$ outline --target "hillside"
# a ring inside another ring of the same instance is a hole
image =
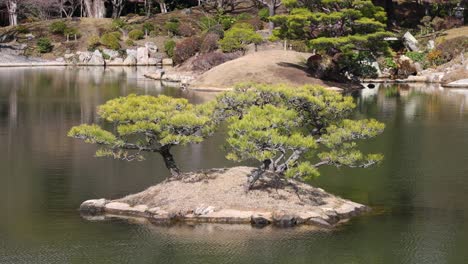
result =
[[[285,83],[293,85],[318,84],[328,86],[344,87],[343,84],[325,81],[311,77],[305,68],[304,63],[311,54],[293,51],[275,50],[269,50],[252,53],[237,59],[219,65],[199,76],[191,86],[192,89],[227,88],[231,88],[240,82],[252,82],[273,84],[278,83]]]

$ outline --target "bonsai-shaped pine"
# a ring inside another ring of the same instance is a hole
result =
[[[381,161],[383,156],[379,154],[372,154],[364,155],[357,147],[357,140],[372,138],[383,132],[385,125],[375,120],[354,120],[346,119],[355,107],[351,97],[347,97],[319,86],[290,87],[285,85],[277,85],[273,86],[248,84],[237,88],[231,92],[227,92],[217,98],[218,104],[216,115],[218,119],[227,119],[229,123],[227,145],[229,151],[227,158],[235,161],[256,160],[262,163],[250,177],[247,185],[248,189],[252,188],[257,180],[268,170],[286,178],[302,180],[313,178],[319,175],[318,167],[326,165],[356,167],[368,167]]]
[[[185,99],[178,99],[161,95],[156,97],[145,95],[140,96],[134,95],[110,100],[98,108],[98,115],[106,121],[112,124],[114,133],[106,130],[95,124],[91,125],[85,124],[73,127],[67,135],[74,138],[82,139],[87,143],[97,144],[103,147],[96,152],[97,157],[107,156],[128,161],[144,159],[142,152],[155,152],[160,154],[173,177],[179,176],[180,172],[170,151],[173,146],[194,143],[200,143],[204,138],[212,133],[214,129],[211,116],[214,104],[192,105]]]

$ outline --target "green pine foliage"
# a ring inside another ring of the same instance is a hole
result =
[[[350,0],[346,1],[328,0],[324,0],[305,2],[300,2],[293,0],[287,0],[284,4],[291,9],[289,14],[279,15],[269,18],[279,26],[275,31],[274,35],[282,39],[295,40],[308,40],[310,48],[327,53],[349,52],[357,50],[361,51],[364,50],[374,52],[386,52],[389,48],[383,38],[392,35],[385,31],[386,19],[386,14],[382,8],[374,5],[371,0]]]
[[[114,126],[111,132],[100,126],[84,124],[74,127],[69,131],[68,136],[84,140],[87,143],[97,144],[103,147],[97,151],[96,156],[109,156],[117,159],[128,160],[143,160],[143,152],[156,152],[161,154],[166,161],[166,165],[173,176],[179,175],[179,170],[173,160],[170,150],[172,146],[199,143],[207,136],[213,132],[214,126],[212,122],[211,115],[213,108],[213,104],[192,105],[185,99],[178,99],[162,95],[157,97],[142,95],[144,96],[130,95],[108,101],[98,108],[98,115],[108,123]]]
[[[368,167],[381,161],[383,157],[379,154],[363,154],[358,148],[358,141],[372,138],[383,132],[385,125],[373,119],[355,120],[347,119],[355,107],[351,97],[342,95],[319,86],[290,87],[286,85],[257,85],[248,84],[237,87],[235,91],[225,93],[217,98],[218,106],[215,117],[221,119],[227,119],[229,123],[227,145],[228,153],[227,158],[235,161],[256,160],[261,164],[251,180],[251,186],[265,171],[271,171],[288,178],[301,179],[310,179],[319,176],[318,167],[325,165],[355,167]]]
[[[260,163],[259,167],[251,176],[248,183],[249,188],[267,171],[272,172],[281,177],[302,180],[311,179],[320,175],[319,167],[327,165],[365,168],[378,163],[384,158],[381,154],[365,154],[360,151],[358,145],[359,141],[370,139],[382,133],[385,125],[373,119],[353,120],[349,119],[355,105],[352,98],[319,86],[291,87],[287,85],[272,85],[244,84],[233,90],[219,95],[215,101],[199,105],[191,105],[187,100],[163,96],[131,95],[110,100],[98,108],[98,115],[107,124],[83,124],[72,128],[68,135],[102,147],[95,154],[100,157],[108,156],[124,160],[142,160],[144,152],[160,153],[173,177],[180,174],[170,151],[173,146],[200,143],[223,123],[227,123],[227,159],[235,161],[255,160]]]

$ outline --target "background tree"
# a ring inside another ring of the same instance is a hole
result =
[[[389,48],[387,43],[384,38],[393,35],[386,31],[386,14],[383,8],[376,6],[369,0],[355,0],[349,1],[327,0],[308,1],[302,2],[295,0],[288,0],[283,3],[290,9],[289,14],[281,15],[277,15],[271,18],[279,28],[274,31],[275,36],[287,40],[305,40],[310,49],[314,49],[320,54],[335,57],[336,62],[339,66],[339,71],[347,71],[351,73],[359,73],[359,71],[351,72],[347,62],[352,61],[351,65],[360,65],[364,66],[370,64],[369,62],[374,61],[379,54],[389,53]]]
[[[245,51],[247,45],[252,43],[257,44],[261,43],[263,40],[262,36],[254,31],[254,29],[252,25],[245,23],[238,23],[233,25],[233,27],[228,30],[224,33],[224,38],[218,42],[223,52]]]
[[[5,0],[5,2],[7,9],[9,20],[9,24],[10,26],[14,26],[18,24],[18,19],[17,21],[18,14],[17,16],[18,8],[18,1],[16,0]]]
[[[356,167],[368,167],[382,160],[382,156],[378,154],[363,155],[357,148],[357,140],[372,138],[383,132],[385,126],[375,120],[354,120],[346,119],[355,107],[351,97],[347,97],[319,86],[304,86],[299,88],[282,85],[273,86],[263,85],[247,85],[232,92],[225,93],[218,98],[218,107],[215,115],[217,119],[229,119],[227,146],[229,151],[227,158],[235,161],[256,160],[262,163],[251,176],[248,183],[249,190],[266,171],[270,171],[286,178],[303,179],[313,178],[319,175],[318,168],[325,165]]]
[[[113,19],[120,17],[122,11],[124,7],[124,5],[126,1],[124,0],[110,0],[110,1],[112,5],[112,18],[115,18]]]
[[[148,152],[159,153],[163,159],[172,176],[177,176],[181,173],[170,151],[173,146],[194,143],[200,143],[204,138],[212,133],[214,126],[211,117],[213,104],[192,105],[185,99],[178,99],[161,95],[157,97],[129,95],[130,96],[110,100],[98,108],[98,115],[106,121],[113,125],[113,132],[108,131],[97,125],[84,124],[72,128],[68,135],[74,138],[82,139],[87,143],[97,144],[103,147],[96,152],[96,156],[106,156],[129,161],[143,159],[142,152]]]
[[[83,3],[85,11],[87,17],[96,18],[104,18],[106,13],[105,3],[105,0],[83,0]]]
[[[268,11],[269,17],[272,17],[277,14],[276,13],[277,8],[278,8],[282,5],[281,0],[257,0],[258,3],[267,8],[268,8]],[[269,26],[270,34],[273,32],[274,26],[275,26],[273,21],[271,19],[269,22]]]

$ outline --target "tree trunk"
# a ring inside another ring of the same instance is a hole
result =
[[[388,17],[387,22],[387,26],[390,28],[394,26],[395,18],[395,12],[393,0],[386,0],[385,3],[385,10],[387,14]]]
[[[9,22],[10,26],[15,26],[18,24],[17,21],[17,0],[7,0],[7,9],[9,17]]]
[[[268,4],[269,16],[271,17],[275,15],[276,7],[276,1],[270,0],[270,2]],[[270,35],[272,34],[274,27],[274,23],[271,21],[269,21],[269,31]]]
[[[252,189],[252,188],[255,184],[261,177],[270,166],[271,164],[271,160],[265,160],[262,165],[258,168],[249,176],[245,190],[248,191]]]
[[[159,2],[160,7],[161,11],[161,13],[167,13],[167,8],[165,2]]]
[[[176,164],[173,156],[170,152],[170,146],[163,146],[159,152],[163,158],[164,161],[167,168],[170,172],[172,177],[176,177],[180,175],[180,171]]]
[[[116,19],[116,18],[120,17],[123,7],[124,4],[122,0],[113,0],[111,1],[112,5],[112,18]]]
[[[84,0],[84,3],[87,16],[93,18],[104,18],[105,16],[105,9],[104,0]]]

